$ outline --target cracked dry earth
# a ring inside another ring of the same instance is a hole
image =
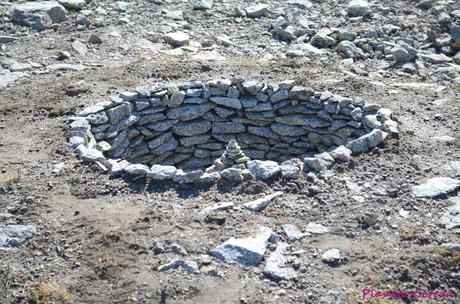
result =
[[[177,57],[135,47],[131,52],[117,47],[118,41],[106,41],[85,56],[72,54],[75,63],[87,65],[85,70],[52,71],[32,73],[0,90],[0,228],[10,225],[33,225],[37,232],[23,244],[11,250],[0,250],[0,303],[404,303],[400,300],[362,299],[362,289],[450,291],[455,295],[446,303],[460,302],[460,240],[458,231],[440,224],[440,217],[459,199],[458,187],[433,198],[416,197],[412,188],[434,177],[460,178],[460,171],[449,164],[460,160],[459,86],[455,82],[441,81],[442,76],[411,75],[394,66],[379,77],[368,73],[358,73],[333,55],[326,61],[307,58],[274,58],[261,61],[256,54],[231,54],[226,60],[212,61],[192,59],[187,55]],[[399,125],[399,138],[391,138],[368,153],[353,157],[349,162],[335,165],[325,173],[313,175],[305,173],[294,179],[251,180],[240,183],[219,183],[209,187],[111,177],[98,166],[81,162],[68,147],[69,119],[85,107],[107,99],[112,94],[159,82],[179,82],[228,78],[233,75],[273,82],[294,79],[297,83],[320,91],[327,90],[340,95],[372,101],[392,110]],[[107,18],[107,25],[77,29],[70,21],[40,33],[17,25],[2,30],[9,35],[21,30],[21,40],[1,49],[0,58],[50,63],[58,51],[69,50],[72,38],[87,37],[94,33],[117,29],[125,35],[130,32],[123,23]],[[278,245],[270,242],[260,264],[254,268],[225,263],[210,254],[214,248],[231,238],[245,238],[258,233],[260,227],[269,227],[280,243],[288,243],[283,255],[294,276],[288,279],[275,279],[264,274],[264,266]],[[288,240],[282,225],[293,224],[301,231],[310,223],[321,224],[329,229],[325,234],[309,234],[296,241]],[[283,193],[260,212],[250,212],[237,206],[279,191]],[[184,267],[162,272],[157,268],[175,259],[197,262],[199,273],[188,273]],[[233,202],[236,208],[203,214],[202,209],[219,202]],[[323,253],[338,248],[340,257],[333,263],[326,263]],[[158,9],[180,4],[175,0],[151,5]],[[196,27],[212,26],[213,13],[206,13],[207,19]],[[203,16],[186,6],[187,14]],[[262,36],[258,44],[268,43],[270,37]],[[372,62],[361,68],[373,71]],[[139,21],[138,26],[154,32]],[[108,1],[97,1],[108,6]]]

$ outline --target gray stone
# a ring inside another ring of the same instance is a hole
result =
[[[218,172],[206,172],[202,174],[198,180],[199,183],[206,184],[215,183],[221,179],[221,174]]]
[[[229,168],[222,170],[221,173],[220,173],[222,177],[223,178],[230,181],[238,182],[242,182],[244,179],[243,174],[241,169],[233,168]]]
[[[182,121],[186,121],[201,117],[207,112],[211,109],[211,105],[208,102],[207,104],[191,105],[186,105],[171,109],[167,112],[167,117],[171,119],[177,119]]]
[[[189,121],[185,122],[180,122],[174,126],[173,127],[172,129],[175,134],[182,136],[191,136],[200,135],[208,132],[211,128],[211,124],[210,122],[206,120],[202,120],[198,119],[198,120]]]
[[[67,10],[56,1],[38,1],[36,2],[28,2],[20,4],[16,4],[11,7],[10,15],[13,22],[26,26],[31,27],[39,31],[41,31],[49,27],[53,24],[59,23],[65,20],[67,15]]]
[[[186,172],[180,169],[178,169],[175,176],[174,175],[173,181],[179,183],[192,183],[198,180],[203,173],[203,171],[201,170],[197,170]]]
[[[177,171],[177,168],[173,166],[155,165],[153,165],[147,173],[147,176],[155,180],[161,180],[172,179],[175,175]]]
[[[5,227],[0,228],[0,250],[8,250],[15,249],[23,245],[26,241],[34,236],[37,232],[36,227],[32,225],[8,225]]]
[[[173,134],[170,132],[168,132],[163,134],[148,142],[148,145],[150,149],[154,149],[160,146],[173,138]]]
[[[170,107],[175,107],[181,105],[184,100],[185,96],[185,92],[183,91],[176,91],[178,92],[174,92],[169,99],[169,102],[166,104]]]
[[[129,104],[130,103],[124,103],[120,105],[109,109],[106,112],[107,115],[111,124],[115,124],[122,120],[123,119],[130,116],[131,114],[131,108]]]
[[[325,152],[318,154],[314,157],[312,158],[308,157],[304,158],[304,161],[307,166],[319,172],[325,170],[326,170],[331,167],[334,162],[334,160],[329,153]]]
[[[416,49],[415,49],[409,45],[405,42],[401,40],[402,41],[399,41],[395,47],[391,49],[391,53],[393,56],[396,62],[403,62],[412,61],[415,57],[417,53]]]
[[[295,225],[291,224],[285,224],[281,226],[288,240],[288,242],[294,242],[300,240],[305,237],[309,235],[308,233],[304,233],[299,230]]]
[[[172,269],[183,268],[187,273],[192,274],[196,274],[200,273],[198,265],[196,262],[187,260],[175,259],[165,264],[161,265],[156,269],[161,272],[167,271]]]
[[[347,6],[347,11],[349,16],[354,17],[360,16],[364,16],[368,14],[370,7],[368,2],[363,0],[351,0]]]
[[[194,5],[194,9],[199,10],[207,10],[212,8],[213,4],[213,0],[196,0]]]
[[[166,141],[159,146],[155,148],[150,150],[151,153],[155,155],[164,155],[166,152],[171,151],[177,148],[178,146],[178,141],[174,138],[168,138]]]
[[[164,38],[166,42],[174,46],[183,46],[188,44],[190,40],[189,35],[183,32],[179,31],[177,32],[165,34]]]
[[[416,197],[421,197],[434,198],[439,196],[446,195],[455,191],[460,188],[460,180],[447,177],[437,177],[426,180],[426,182],[420,185],[412,187],[413,192]]]
[[[268,179],[277,175],[281,172],[281,168],[279,166],[276,162],[272,161],[253,160],[249,162],[248,167],[248,168],[252,174],[258,178],[264,180]]]
[[[348,161],[351,157],[352,151],[349,149],[342,145],[329,152],[333,159],[337,161],[341,161],[343,162]]]
[[[296,126],[292,126],[284,124],[279,123],[275,123],[271,125],[271,127],[272,131],[277,134],[283,136],[300,136],[304,135],[308,133],[307,130],[303,129],[302,127]]]
[[[261,227],[259,232],[256,236],[241,239],[231,238],[222,244],[214,248],[211,252],[213,256],[227,263],[240,265],[241,266],[246,266],[257,267],[260,263],[265,253],[267,245],[273,234],[272,230],[266,227]]]
[[[289,99],[301,100],[306,101],[314,94],[314,91],[305,87],[299,86],[294,86],[289,92]]]
[[[137,99],[138,97],[138,93],[136,92],[125,91],[120,94],[120,98],[124,101],[133,101]]]
[[[329,36],[332,32],[329,28],[322,28],[311,38],[310,43],[315,46],[321,48],[329,48],[336,44],[336,40]]]
[[[287,179],[296,178],[299,176],[300,172],[302,172],[304,163],[300,159],[296,158],[295,158],[285,161],[280,165],[282,177]]]
[[[272,95],[270,96],[270,100],[272,103],[276,103],[280,101],[288,98],[289,96],[289,90],[285,89],[280,89]]]
[[[240,133],[245,132],[245,127],[242,123],[232,122],[213,122],[212,125],[212,133],[219,133],[223,134]]]
[[[124,168],[124,169],[128,174],[137,175],[146,175],[149,171],[149,167],[145,165],[139,164],[131,164]]]
[[[270,127],[260,127],[248,126],[248,132],[252,134],[267,138],[274,139],[278,139],[279,137],[280,136],[275,133],[274,133]]]
[[[275,30],[276,35],[282,39],[288,40],[292,40],[296,38],[296,30],[294,26],[282,16],[279,16],[273,24],[274,32]]]
[[[284,251],[290,246],[285,243],[278,243],[276,248],[274,252],[267,258],[263,273],[270,278],[274,280],[289,280],[293,278],[296,274],[294,270],[285,265],[287,261],[284,255]]]
[[[179,139],[179,140],[181,144],[182,145],[186,147],[203,144],[207,143],[210,140],[211,136],[209,135],[201,135],[197,136],[185,137]]]
[[[361,53],[357,47],[354,43],[350,41],[344,40],[339,43],[337,47],[337,51],[341,54],[342,54],[344,58],[358,58],[360,54]]]
[[[375,147],[384,141],[388,134],[389,133],[376,129],[374,129],[369,133],[362,136],[355,140],[349,142],[346,146],[348,148],[352,150],[352,152],[356,154],[368,152],[371,149]]]
[[[213,96],[209,99],[213,102],[219,105],[227,106],[227,107],[239,110],[243,107],[242,106],[240,99],[236,98],[223,97],[219,96]]]
[[[244,207],[254,212],[260,212],[264,210],[267,206],[277,198],[283,195],[283,192],[279,191],[269,195],[247,203],[243,204]]]
[[[158,122],[146,125],[145,126],[146,128],[159,132],[163,132],[168,130],[173,126],[175,125],[180,121],[176,120],[164,120]]]

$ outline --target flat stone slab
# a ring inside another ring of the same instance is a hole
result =
[[[247,203],[243,204],[244,207],[254,212],[260,212],[264,210],[274,199],[283,195],[283,192],[279,191],[272,194],[256,200],[251,201]]]
[[[220,211],[226,210],[233,209],[235,205],[233,202],[219,202],[221,203],[216,203],[201,210],[200,213],[205,214]]]
[[[251,237],[238,239],[234,238],[231,238],[222,244],[214,248],[211,252],[213,256],[227,263],[234,264],[241,266],[246,266],[257,267],[260,263],[265,253],[267,245],[273,234],[272,230],[266,227],[261,227],[260,232],[256,235]]]
[[[413,187],[413,192],[416,197],[422,197],[433,198],[451,193],[460,188],[460,180],[447,177],[436,177],[428,180],[424,183],[420,185]]]
[[[291,268],[286,266],[286,259],[284,255],[285,250],[290,246],[285,243],[279,243],[276,249],[267,259],[266,264],[264,268],[263,273],[270,278],[276,280],[287,280],[291,279],[296,275],[295,271]]]

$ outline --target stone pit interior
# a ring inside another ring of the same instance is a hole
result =
[[[325,170],[336,161],[346,161],[351,155],[366,152],[381,143],[387,136],[398,133],[397,123],[391,119],[391,111],[375,104],[336,95],[330,92],[316,92],[308,88],[297,85],[291,80],[273,84],[266,84],[257,80],[245,81],[240,76],[235,78],[204,82],[199,81],[178,85],[157,84],[148,89],[139,88],[131,92],[124,92],[108,101],[83,109],[71,124],[70,145],[83,160],[96,161],[114,173],[149,174],[160,179],[174,178],[179,173],[196,172],[185,181],[197,180],[202,175],[216,170],[216,160],[221,158],[228,143],[236,141],[247,159],[270,161],[269,166],[276,167],[275,160],[280,166],[275,173],[282,173],[282,164],[305,164],[305,168],[317,171]],[[167,170],[169,174],[159,176],[151,173],[152,169]],[[249,165],[246,161],[244,165],[236,168],[247,171]],[[253,171],[249,169],[256,177],[267,176]],[[264,163],[258,162],[256,167],[263,167]],[[213,180],[219,179],[215,174]],[[295,163],[292,159],[301,160]]]

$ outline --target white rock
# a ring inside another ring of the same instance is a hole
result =
[[[125,170],[128,174],[137,175],[146,175],[149,171],[149,167],[145,165],[139,164],[131,164],[125,168]]]
[[[440,135],[442,136],[437,136],[431,137],[431,140],[442,143],[451,144],[455,143],[456,139],[455,137],[444,135]]]
[[[329,152],[329,153],[334,160],[339,161],[344,161],[342,162],[348,161],[351,157],[352,151],[349,149],[342,145],[340,146]]]
[[[423,197],[432,198],[448,194],[460,188],[460,180],[447,177],[436,177],[428,180],[423,184],[413,187],[413,192],[416,197]]]
[[[388,135],[388,133],[378,129],[374,129],[369,133],[362,136],[355,140],[349,142],[346,146],[348,148],[352,150],[352,152],[357,154],[362,153],[368,152],[371,149],[375,147],[385,140],[385,139]]]
[[[212,8],[213,4],[213,0],[196,0],[194,5],[194,9],[199,10],[207,10]]]
[[[243,205],[245,208],[255,212],[259,212],[264,210],[274,199],[283,195],[283,192],[279,191],[272,194],[244,204]]]
[[[272,230],[266,227],[261,227],[259,232],[256,236],[241,239],[231,238],[222,244],[214,248],[211,252],[213,256],[227,263],[240,265],[241,266],[248,266],[257,267],[260,263],[265,253],[268,242],[272,239],[273,235]]]
[[[286,235],[289,242],[294,242],[303,238],[310,235],[308,234],[310,233],[304,233],[299,230],[296,225],[290,224],[285,224],[281,226],[283,230]]]
[[[241,169],[233,168],[229,168],[222,170],[220,174],[224,178],[231,181],[240,182],[244,180],[243,174]]]
[[[213,212],[226,210],[233,209],[235,205],[233,202],[219,202],[221,203],[216,203],[201,210],[200,213],[203,214],[211,213]]]
[[[342,257],[340,252],[339,249],[334,248],[328,250],[322,254],[321,258],[323,262],[333,264],[331,263],[336,263],[340,261]]]
[[[154,165],[153,165],[147,173],[147,176],[155,180],[161,180],[172,179],[175,175],[178,169],[174,166]]]
[[[190,40],[189,35],[183,32],[179,31],[177,32],[165,34],[164,38],[166,42],[174,46],[183,46],[188,44]]]
[[[313,234],[324,234],[329,232],[329,228],[326,227],[320,224],[314,223],[309,223],[305,229],[305,231],[310,233]]]
[[[300,173],[303,169],[304,164],[301,160],[297,158],[294,158],[283,162],[280,166],[282,177],[285,178],[289,179],[298,177]]]
[[[285,243],[279,243],[276,248],[274,252],[267,258],[263,273],[270,278],[276,280],[289,280],[293,278],[296,274],[294,270],[286,266],[287,259],[284,256],[284,252],[288,247],[289,245]]]
[[[264,180],[268,179],[277,175],[281,172],[281,169],[277,162],[271,161],[254,160],[249,162],[248,167],[248,168],[252,174],[258,178]]]
[[[353,16],[351,17],[363,16],[367,15],[369,10],[369,4],[367,1],[361,0],[351,0],[347,6],[347,9],[348,15]]]
[[[323,153],[318,154],[313,157],[308,157],[304,158],[304,161],[307,166],[319,172],[322,171],[326,170],[332,166],[334,162],[334,158],[328,153],[327,152],[323,152]]]
[[[449,207],[445,213],[441,216],[440,223],[448,229],[459,229],[460,227],[460,195],[459,197],[451,198],[450,200],[453,204],[453,205]]]

